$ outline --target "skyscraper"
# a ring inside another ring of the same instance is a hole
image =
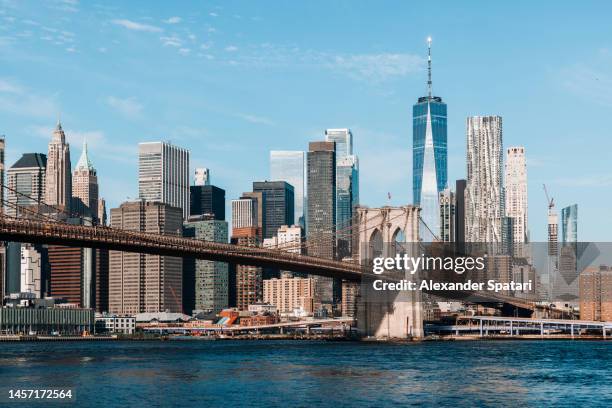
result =
[[[166,142],[148,142],[139,144],[139,198],[149,202],[159,202],[183,209],[183,219],[188,219],[190,209],[189,186],[189,151]]]
[[[7,193],[7,198],[8,204],[5,212],[10,216],[27,216],[30,214],[26,210],[18,209],[23,207],[36,206],[45,199],[45,187],[47,156],[39,153],[25,153],[7,172],[7,185],[9,189]]]
[[[190,187],[190,215],[204,215],[209,214],[213,215],[216,220],[225,220],[225,190],[212,185],[195,185]]]
[[[346,128],[340,129],[327,129],[325,132],[325,141],[330,142],[335,142],[336,146],[336,163],[341,158],[353,155],[353,136],[351,130]]]
[[[98,217],[99,203],[99,193],[97,177],[97,173],[88,155],[87,145],[85,141],[80,158],[74,170],[72,182],[73,184],[72,192],[73,196],[73,210],[78,214],[82,216],[91,217],[96,221],[100,218]]]
[[[515,256],[519,257],[523,257],[527,256],[525,243],[528,243],[528,211],[527,188],[527,168],[524,147],[509,147],[507,153],[505,167],[505,206],[506,216],[512,219],[512,224],[511,238]]]
[[[109,258],[109,312],[120,314],[133,314],[145,312],[158,312],[163,311],[182,312],[182,258],[158,255],[131,253],[118,251],[110,251]],[[110,220],[111,227],[125,230],[170,235],[179,235],[182,229],[183,210],[163,203],[139,201],[121,203],[119,208],[111,209]]]
[[[229,281],[228,263],[189,258],[184,258],[183,265],[183,300],[191,296],[185,296],[193,290],[193,305],[184,309],[184,313],[191,313],[193,309],[206,313],[217,313],[228,307]],[[184,223],[183,235],[190,238],[212,242],[228,243],[228,226],[226,221],[216,219],[211,216],[192,216]]]
[[[466,241],[470,243],[478,242],[485,243],[502,243],[504,209],[503,192],[503,154],[502,131],[502,118],[498,116],[475,116],[467,118],[467,182],[465,194],[466,210]]]
[[[465,243],[465,198],[466,180],[460,179],[456,180],[455,195],[456,204],[455,213],[455,242],[461,243]]]
[[[264,218],[263,216],[263,238],[270,238],[274,236],[282,225],[294,225],[294,190],[293,186],[285,181],[264,181],[262,182],[253,182],[253,192],[258,192],[262,193]]]
[[[568,244],[574,244],[578,242],[578,236],[577,232],[578,224],[578,208],[577,204],[573,204],[562,209],[561,212],[561,242],[564,246]]]
[[[455,220],[456,202],[455,195],[449,188],[445,188],[440,194],[439,200],[440,204],[440,228],[439,237],[442,242],[453,242],[455,239]]]
[[[413,107],[413,197],[414,205],[421,207],[421,218],[428,228],[422,228],[421,238],[426,242],[434,239],[433,233],[439,232],[439,194],[447,185],[447,105],[443,102],[441,97],[433,96],[432,91],[431,66],[431,38],[428,38],[428,96],[419,97],[417,102]]]
[[[65,138],[65,134],[59,121],[53,133],[48,149],[46,173],[46,186],[45,203],[54,206],[69,209],[72,196],[70,150]]]
[[[195,171],[194,183],[197,187],[198,186],[210,185],[211,181],[210,176],[210,170],[207,168],[196,168]]]
[[[308,205],[307,226],[308,255],[330,259],[334,259],[336,255],[336,165],[335,142],[310,142],[307,157],[307,189],[309,193]],[[320,310],[325,304],[333,306],[334,298],[334,280],[330,278],[317,276],[315,280],[315,308]]]
[[[305,160],[303,151],[270,151],[270,180],[280,180],[285,181],[294,187],[294,222],[299,224],[305,227],[304,212],[304,208],[306,195],[305,186]]]
[[[4,214],[4,206],[5,208],[4,200],[6,196],[5,191],[4,185],[5,181],[5,136],[0,134],[0,214]],[[1,293],[2,285],[1,281],[2,277],[0,273],[0,295]]]

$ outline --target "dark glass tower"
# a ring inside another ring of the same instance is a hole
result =
[[[443,102],[441,97],[432,96],[431,63],[431,38],[428,38],[428,96],[420,97],[413,108],[413,204],[421,207],[421,219],[427,226],[422,228],[421,237],[426,241],[430,241],[434,238],[433,234],[438,234],[439,228],[439,193],[447,187],[447,105]]]
[[[212,185],[197,185],[193,186],[190,186],[190,214],[194,216],[199,215],[212,214],[216,220],[225,220],[225,190]]]
[[[261,192],[263,199],[263,238],[270,238],[277,235],[278,229],[285,224],[290,226],[294,224],[294,189],[292,185],[284,181],[265,181],[263,182],[253,182],[253,192]]]

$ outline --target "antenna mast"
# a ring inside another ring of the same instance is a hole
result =
[[[431,57],[431,47],[432,39],[430,35],[427,39],[428,47],[428,83],[427,81],[428,89],[428,95],[431,100],[432,94],[432,73],[431,62],[432,64]]]

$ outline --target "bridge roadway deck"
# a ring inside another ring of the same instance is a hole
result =
[[[381,275],[374,275],[370,269],[355,263],[336,261],[292,253],[276,249],[243,246],[198,240],[174,236],[124,230],[100,226],[85,226],[25,219],[17,219],[0,216],[0,240],[7,241],[98,248],[105,248],[111,250],[181,257],[187,257],[254,266],[275,268],[359,282],[369,279],[381,279]],[[523,309],[533,310],[534,304],[525,300],[489,292],[439,291],[428,292],[444,298],[483,304],[505,303]]]

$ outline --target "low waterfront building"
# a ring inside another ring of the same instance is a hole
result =
[[[106,333],[110,333],[133,334],[136,327],[136,318],[133,316],[121,316],[109,314],[96,314],[95,319],[95,330],[96,334]]]
[[[240,318],[240,326],[255,326],[270,325],[278,323],[278,317],[275,315],[254,315],[252,316],[244,317]]]
[[[73,307],[61,307],[61,304],[56,304],[54,299],[49,298],[43,299],[34,299],[30,293],[11,295],[5,302],[6,306],[0,308],[0,334],[7,334],[14,335],[18,334],[31,335],[80,335],[93,332],[95,321],[93,309],[85,309]]]
[[[580,305],[580,320],[607,321],[612,321],[612,267],[604,266],[598,267],[590,267],[585,269],[580,275],[579,281]]]
[[[314,282],[313,278],[288,278],[284,277],[279,279],[276,278],[264,280],[264,289],[263,291],[264,303],[268,303],[276,306],[281,313],[289,313],[296,309],[303,309],[310,314],[313,312]]]

